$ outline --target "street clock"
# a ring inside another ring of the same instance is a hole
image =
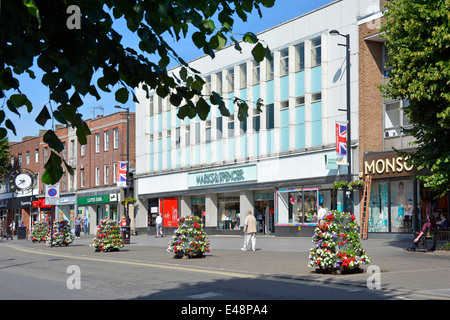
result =
[[[24,194],[28,192],[33,188],[34,184],[34,173],[30,170],[26,168],[19,168],[21,169],[14,170],[10,175],[9,179],[9,183],[11,191]]]

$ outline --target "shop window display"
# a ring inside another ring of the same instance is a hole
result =
[[[277,193],[277,224],[280,225],[317,224],[318,200],[319,196],[317,188],[307,188],[301,189],[295,189],[279,190]]]
[[[218,201],[219,212],[218,217],[219,221],[218,222],[218,230],[239,230],[240,224],[240,205],[239,196],[234,197],[227,197],[219,198]]]

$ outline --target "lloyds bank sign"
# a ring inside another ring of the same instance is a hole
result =
[[[218,185],[248,182],[257,180],[256,165],[249,165],[247,166],[233,167],[224,169],[204,171],[200,172],[190,173],[188,175],[188,187],[197,187]]]

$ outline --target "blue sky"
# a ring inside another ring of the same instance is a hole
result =
[[[273,8],[262,8],[263,17],[261,19],[256,11],[248,17],[248,21],[244,23],[238,18],[235,19],[234,32],[243,34],[248,31],[257,33],[277,25],[281,23],[318,8],[333,1],[330,0],[314,0],[310,1],[302,0],[276,0]],[[47,121],[45,128],[35,123],[35,119],[43,107],[48,101],[48,89],[41,84],[40,81],[42,74],[35,70],[37,78],[33,81],[27,77],[20,77],[21,89],[33,103],[34,109],[29,115],[22,107],[23,113],[20,118],[16,114],[7,113],[10,111],[5,109],[8,118],[12,120],[16,127],[17,137],[8,130],[8,137],[10,142],[16,142],[21,141],[24,136],[36,136],[40,130],[47,130],[52,128],[52,121]],[[119,111],[113,107],[118,104],[114,98],[114,91],[111,93],[105,93],[99,90],[99,93],[102,98],[98,101],[93,97],[87,96],[84,99],[84,104],[79,110],[83,115],[85,120],[100,114],[107,115]],[[178,53],[186,62],[204,54],[192,43],[188,35],[188,39],[182,40],[178,43],[169,38],[166,40]],[[125,36],[122,41],[124,45],[137,48],[136,36]],[[131,112],[135,112],[135,103],[130,100],[124,107],[129,107]],[[117,30],[124,35],[126,29],[120,21],[117,25]],[[58,106],[52,103],[54,109]],[[103,110],[98,108],[103,106]]]

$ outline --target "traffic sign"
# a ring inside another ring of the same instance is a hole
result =
[[[48,205],[59,205],[59,199],[60,189],[59,182],[53,185],[45,185],[45,204]]]

